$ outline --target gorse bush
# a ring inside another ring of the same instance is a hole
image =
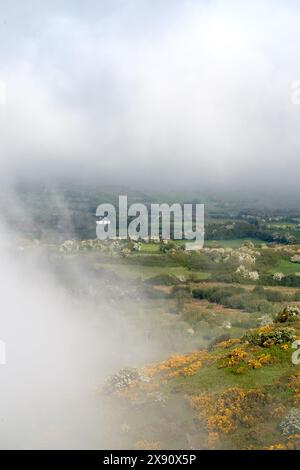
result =
[[[270,325],[252,330],[251,330],[245,334],[242,338],[242,342],[247,342],[251,344],[263,347],[269,347],[273,345],[280,344],[289,343],[293,342],[296,338],[295,331],[293,328],[283,327],[285,328],[275,328]]]

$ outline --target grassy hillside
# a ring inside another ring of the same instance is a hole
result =
[[[121,371],[109,380],[105,388],[113,393],[128,428],[128,444],[132,447],[158,448],[243,449],[300,449],[300,415],[299,411],[300,397],[300,366],[293,365],[291,357],[293,351],[291,345],[295,338],[300,336],[300,322],[283,326],[278,324],[250,331],[243,338],[218,341],[208,349],[196,350],[188,354],[174,355],[161,362],[149,365],[141,369],[129,369]],[[137,418],[142,414],[142,422]]]
[[[167,449],[281,449],[300,448],[300,366],[292,363],[293,343],[300,335],[300,245],[293,243],[266,243],[258,239],[232,238],[207,241],[200,251],[186,251],[183,242],[151,242],[127,240],[81,240],[76,237],[60,242],[26,237],[18,240],[16,249],[19,257],[31,256],[31,250],[41,249],[49,261],[63,289],[70,290],[75,303],[78,296],[92,305],[96,315],[103,315],[101,306],[111,304],[126,318],[126,324],[139,330],[152,363],[144,364],[140,357],[128,363],[125,357],[121,371],[111,371],[111,375],[101,387],[102,399],[113,403],[114,415],[111,426],[125,448]],[[291,318],[294,312],[297,318]]]

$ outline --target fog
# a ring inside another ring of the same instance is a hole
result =
[[[0,386],[1,390],[0,411],[0,449],[71,448],[113,448],[122,447],[123,441],[117,414],[105,400],[103,388],[106,378],[123,366],[138,366],[158,356],[159,346],[155,338],[150,343],[146,341],[147,323],[142,327],[126,318],[119,303],[115,308],[103,302],[99,305],[84,298],[80,299],[64,288],[47,261],[44,251],[37,248],[26,253],[22,252],[18,243],[14,242],[11,233],[8,238],[2,225],[0,254],[1,258],[0,278],[1,286],[0,309],[0,338],[6,344],[6,365],[0,365]],[[89,281],[78,263],[72,274],[83,287]]]
[[[60,1],[7,2],[2,0],[0,4],[1,73],[0,78],[6,89],[6,97],[0,106],[2,175],[11,178],[34,175],[38,178],[65,175],[72,177],[94,175],[111,183],[176,185],[218,187],[266,187],[274,189],[284,184],[297,190],[299,165],[299,128],[300,108],[297,104],[297,89],[292,89],[292,83],[300,78],[299,52],[300,10],[296,1],[207,1],[109,0],[80,2]]]

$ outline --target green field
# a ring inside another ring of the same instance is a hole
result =
[[[251,241],[255,245],[259,245],[265,242],[263,240],[247,238],[241,238],[243,239],[209,240],[204,240],[204,247],[215,247],[234,248],[238,248],[243,245],[245,241]],[[141,253],[147,253],[154,254],[159,252],[160,245],[157,243],[148,243],[141,243]],[[183,240],[175,240],[175,243],[179,245],[183,245],[186,243],[195,243]]]
[[[268,271],[269,273],[273,274],[276,272],[281,272],[286,275],[290,274],[299,273],[300,275],[300,264],[291,262],[291,261],[283,259],[281,259],[279,263]]]
[[[263,241],[263,240],[247,238],[242,238],[244,239],[239,239],[219,240],[205,240],[204,246],[206,247],[210,247],[217,246],[215,247],[233,248],[237,248],[241,247],[244,243],[246,241],[250,241],[255,245],[259,245],[266,242]]]
[[[167,266],[146,266],[140,265],[118,264],[109,264],[103,263],[95,265],[99,270],[103,269],[111,271],[125,278],[132,279],[139,279],[146,280],[156,276],[163,275],[168,275],[186,278],[191,275],[191,272],[195,274],[197,279],[202,280],[209,278],[209,274],[202,272],[193,272],[184,267],[178,266],[173,267]]]

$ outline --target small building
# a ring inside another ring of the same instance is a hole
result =
[[[100,219],[95,222],[98,224],[103,225],[107,225],[111,224],[111,221],[106,217],[101,217]]]

